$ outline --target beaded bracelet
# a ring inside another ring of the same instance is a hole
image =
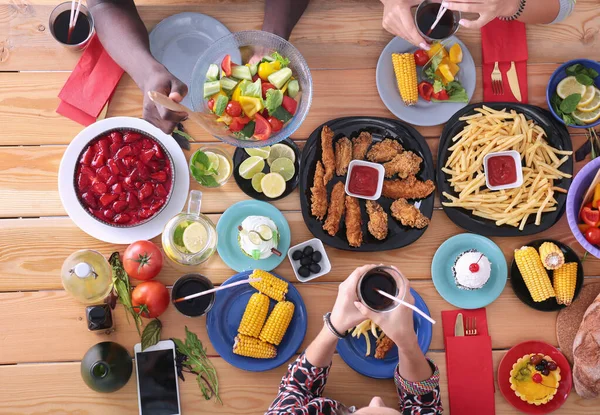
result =
[[[505,21],[512,21],[517,19],[520,17],[524,10],[526,5],[526,0],[520,0],[520,3],[518,8],[516,12],[512,16],[506,17],[501,16],[499,19]]]
[[[333,325],[330,320],[331,312],[327,312],[323,317],[323,320],[325,324],[328,328],[338,339],[342,339],[346,337],[347,337],[348,333],[346,333],[343,335],[338,332]]]

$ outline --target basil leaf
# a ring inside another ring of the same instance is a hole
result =
[[[160,340],[161,331],[162,327],[162,323],[158,319],[154,319],[149,323],[145,327],[141,336],[141,347],[142,351],[158,343]]]
[[[208,157],[205,153],[201,151],[197,151],[192,158],[191,163],[193,165],[197,163],[203,166],[205,167],[203,168],[208,168],[210,164],[210,161]]]
[[[559,108],[563,113],[567,114],[571,114],[575,110],[581,99],[581,94],[571,94],[562,101]]]
[[[595,70],[592,68],[587,68],[587,74],[590,78],[594,79],[599,76],[599,73]]]
[[[140,328],[143,324],[141,317],[133,308],[131,297],[131,287],[129,277],[124,269],[118,252],[114,252],[109,259],[109,264],[111,265],[113,278],[113,286],[119,299],[119,301],[124,307],[127,313],[132,316],[139,335],[141,335]],[[128,321],[129,323],[129,316],[126,314]]]
[[[178,245],[178,246],[182,247],[184,246],[183,239],[184,227],[182,226],[178,226],[175,230],[174,232],[173,239],[174,244]]]
[[[575,64],[566,68],[566,74],[569,76],[575,76],[579,73],[585,68],[583,65],[579,64]]]
[[[583,73],[579,73],[581,74],[576,75],[576,78],[579,83],[583,85],[588,86],[593,84],[593,79],[587,75]]]

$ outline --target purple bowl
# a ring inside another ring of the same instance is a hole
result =
[[[597,172],[600,168],[600,158],[596,158],[588,163],[574,178],[568,191],[566,205],[567,220],[570,228],[577,241],[582,245],[585,250],[595,257],[600,258],[600,248],[592,244],[587,241],[578,227],[579,219],[579,212],[583,199],[584,195],[590,186]]]

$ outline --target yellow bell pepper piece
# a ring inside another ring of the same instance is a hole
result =
[[[239,102],[239,99],[241,95],[241,89],[240,87],[241,83],[239,83],[236,87],[232,95],[232,101],[236,101]]]
[[[457,64],[461,62],[462,62],[463,57],[463,53],[461,47],[458,43],[456,43],[450,48],[449,53],[449,57],[451,62]]]
[[[441,48],[441,52],[439,54],[442,58],[448,56],[447,52],[441,43],[433,43],[427,53],[430,59],[435,55],[437,55]]]
[[[600,182],[598,185],[597,183],[594,189],[594,193],[592,205],[595,208],[599,208],[600,204]]]
[[[455,78],[458,72],[459,72],[460,68],[457,64],[453,63],[448,57],[444,57],[440,63],[441,64],[447,65],[450,70],[450,71]]]
[[[277,60],[273,62],[264,62],[259,65],[258,70],[258,74],[260,78],[264,81],[268,81],[268,76],[280,69],[280,64]]]
[[[250,118],[254,116],[255,114],[263,109],[262,99],[251,97],[239,96],[239,102],[241,106],[244,113]]]
[[[439,64],[438,69],[442,75],[446,82],[450,82],[454,81],[454,76],[451,71],[448,65],[446,64]]]
[[[219,95],[227,96],[227,94],[221,89],[220,91],[212,96],[210,97],[216,101]]]

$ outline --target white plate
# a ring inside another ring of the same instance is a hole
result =
[[[174,139],[144,120],[130,117],[115,117],[99,121],[85,128],[71,141],[64,154],[60,164],[58,179],[59,194],[63,205],[69,216],[78,227],[91,236],[105,242],[117,244],[127,244],[140,240],[149,240],[162,233],[165,224],[174,216],[182,211],[189,192],[189,178],[187,161],[183,152]],[[96,219],[81,206],[76,194],[74,176],[77,160],[84,147],[93,139],[107,131],[116,128],[130,128],[140,130],[161,142],[172,157],[174,176],[173,190],[170,198],[163,210],[147,222],[138,226],[127,228],[117,228],[102,223]]]

